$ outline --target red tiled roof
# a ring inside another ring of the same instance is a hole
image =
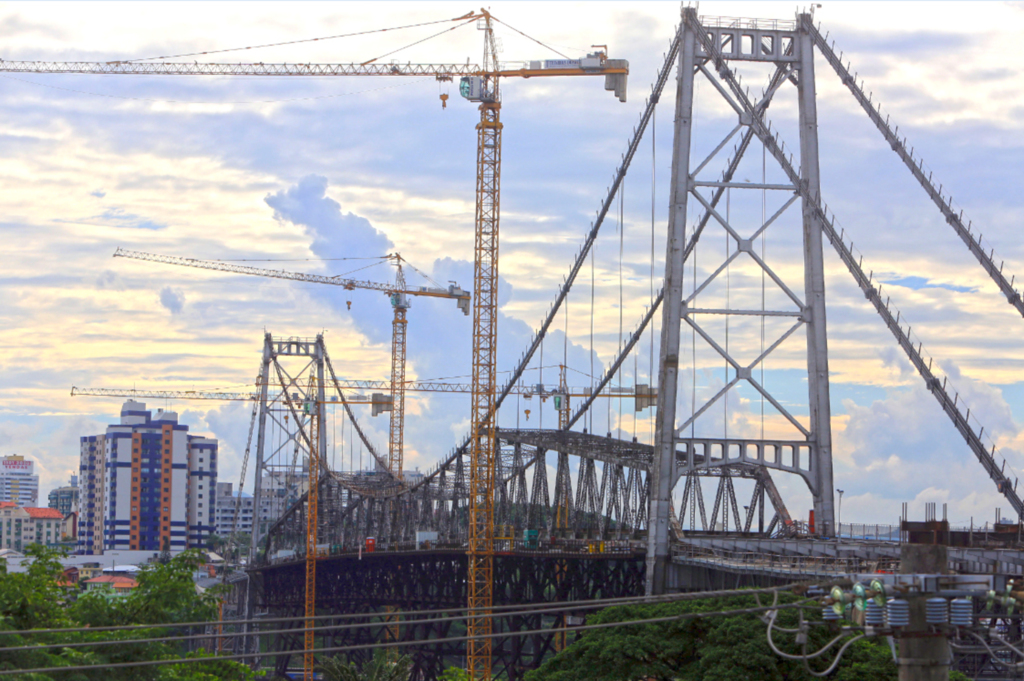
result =
[[[23,509],[34,519],[52,519],[63,520],[63,515],[57,509],[47,508],[24,507]]]
[[[16,503],[14,502],[0,502],[0,509],[5,508],[12,508],[16,507]]]
[[[109,583],[116,588],[134,588],[138,586],[138,583],[134,579],[123,576],[117,576],[105,575],[86,580],[86,584],[96,584]]]

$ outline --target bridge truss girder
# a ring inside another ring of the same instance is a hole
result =
[[[461,625],[450,622],[420,622],[439,615],[402,615],[396,624],[387,611],[410,611],[448,608],[456,616],[466,607],[467,557],[463,548],[337,556],[319,559],[316,589],[318,615],[368,614],[367,626],[350,629],[329,629],[316,633],[318,647],[348,646],[396,640],[420,643],[403,650],[413,659],[412,679],[436,679],[448,666],[457,666],[466,654],[466,642],[431,642],[461,635]],[[624,552],[616,554],[551,553],[536,555],[496,555],[494,559],[495,580],[494,607],[637,596],[643,591],[643,559],[641,554]],[[498,636],[492,646],[494,672],[511,680],[522,679],[527,670],[536,668],[554,649],[554,641],[564,614],[574,614],[570,607],[563,613],[523,614],[494,620],[494,634],[539,631],[525,636]],[[303,575],[300,561],[260,568],[253,577],[258,585],[257,605],[276,616],[300,615],[303,607]],[[275,636],[264,657],[272,657],[277,671],[282,674],[291,662],[291,651],[302,649],[302,630],[300,624],[293,635]],[[351,657],[364,662],[373,651],[355,651]]]

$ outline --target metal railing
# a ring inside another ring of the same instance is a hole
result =
[[[765,552],[735,551],[695,546],[686,544],[673,549],[672,553],[675,560],[691,564],[703,564],[718,567],[729,567],[771,573],[806,574],[845,574],[869,572],[894,572],[898,570],[899,559],[881,559],[871,560],[858,557],[783,555]]]

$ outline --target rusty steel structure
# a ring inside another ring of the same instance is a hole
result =
[[[460,621],[431,621],[439,615],[417,615],[416,610],[440,610],[454,616],[464,611],[467,595],[467,556],[462,546],[417,550],[337,554],[319,559],[317,589],[319,615],[367,614],[367,627],[340,629],[323,626],[316,639],[323,647],[369,644],[388,641],[395,636],[413,662],[411,679],[436,679],[447,667],[463,665],[467,654],[467,640],[444,640],[465,637],[465,627]],[[605,552],[591,552],[585,543],[566,543],[550,551],[500,551],[494,558],[495,585],[493,607],[497,608],[492,631],[492,670],[495,676],[517,681],[553,652],[561,614],[554,612],[534,613],[519,611],[513,616],[501,617],[501,606],[528,606],[640,595],[643,590],[643,557],[641,544],[624,542],[616,548],[606,544]],[[260,567],[253,573],[259,586],[257,606],[276,614],[300,614],[302,602],[301,562],[290,561]],[[262,653],[280,674],[289,668],[295,651],[302,649],[301,629],[296,627],[294,635],[275,636]],[[371,656],[372,651],[354,652],[353,658],[362,662]],[[569,607],[565,611],[569,617],[587,614]],[[556,579],[556,568],[562,569],[562,578]]]

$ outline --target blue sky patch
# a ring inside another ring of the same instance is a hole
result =
[[[919,290],[929,288],[939,288],[961,293],[973,293],[977,291],[975,287],[958,286],[951,284],[932,282],[925,278],[917,276],[907,276],[898,279],[882,280],[884,284],[899,286],[915,290]]]

